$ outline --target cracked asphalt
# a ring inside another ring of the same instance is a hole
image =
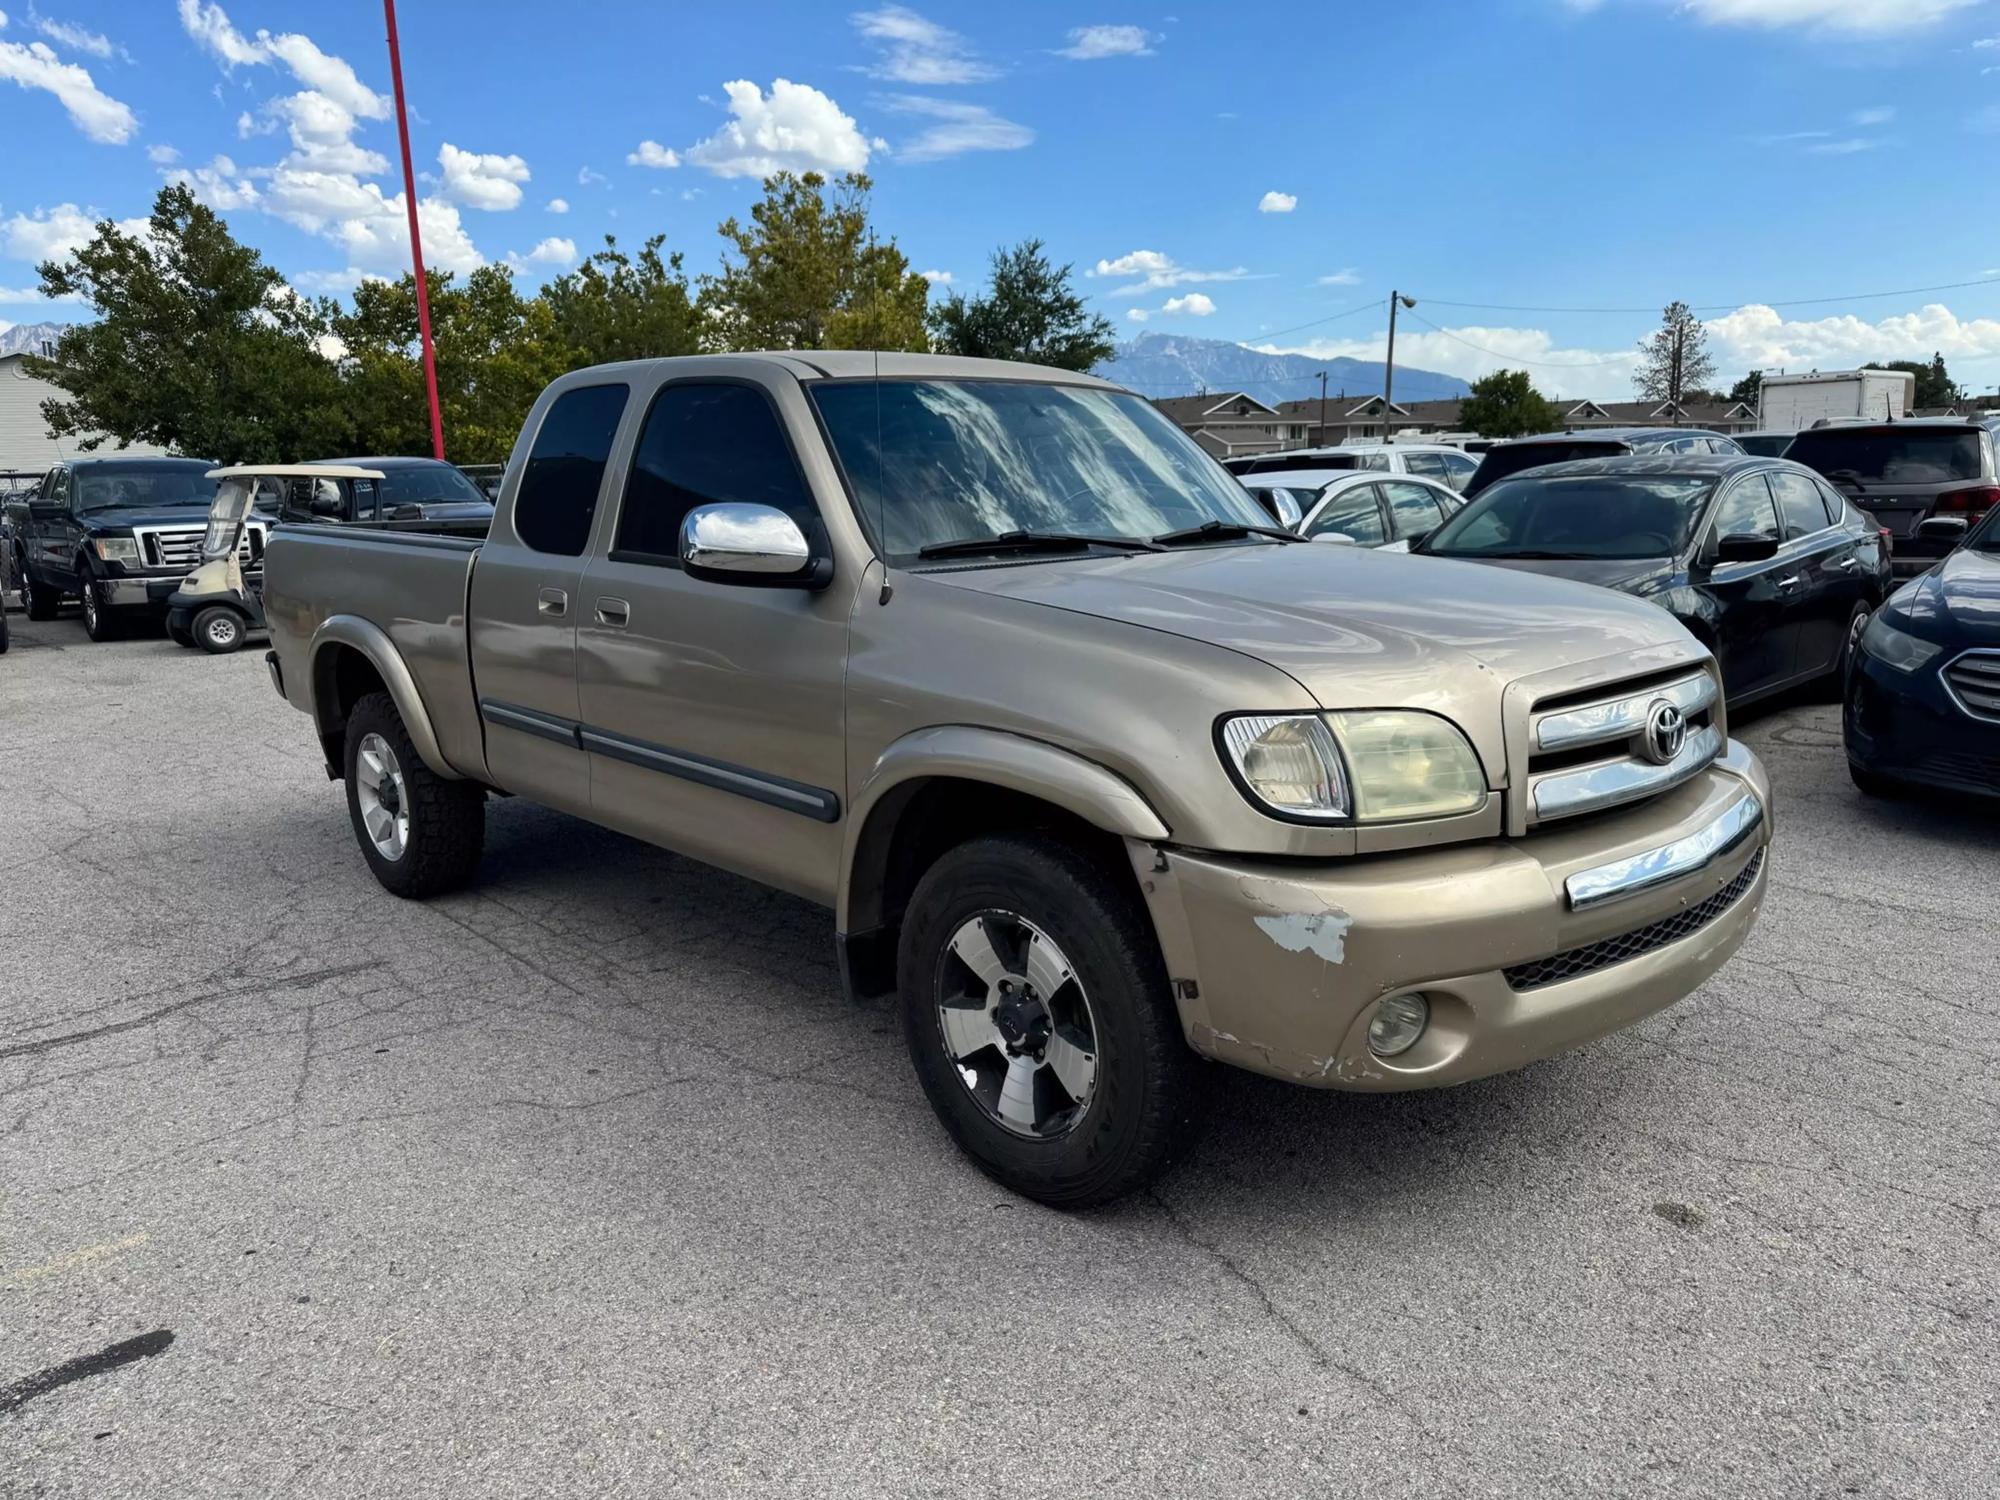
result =
[[[1773,893],[1747,949],[1698,995],[1636,1029],[1522,1073],[1432,1095],[1350,1097],[1225,1074],[1202,1147],[1148,1198],[1069,1217],[1006,1196],[954,1155],[918,1093],[889,1013],[841,1001],[823,912],[517,801],[494,804],[478,888],[423,907],[397,902],[370,879],[302,718],[271,694],[258,649],[214,659],[151,638],[93,647],[73,619],[33,626],[17,615],[0,693],[0,1496],[440,1496],[839,1494],[1986,1496],[2000,1490],[1996,950],[2000,819],[1860,799],[1846,782],[1834,709],[1788,705],[1737,727],[1770,761],[1780,795]]]

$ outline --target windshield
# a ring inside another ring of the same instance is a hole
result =
[[[1360,454],[1342,454],[1316,453],[1303,462],[1297,452],[1265,458],[1230,461],[1227,467],[1239,476],[1250,476],[1308,468],[1330,470],[1352,470],[1362,466],[1363,460]]]
[[[151,508],[190,505],[208,506],[215,494],[215,482],[206,478],[202,467],[177,467],[154,469],[122,469],[105,474],[79,470],[76,477],[76,510],[86,512],[115,508]]]
[[[1744,452],[1756,456],[1783,457],[1794,440],[1794,433],[1749,432],[1735,434],[1735,440]]]
[[[1528,469],[1579,459],[1610,456],[1626,451],[1624,444],[1599,440],[1579,440],[1569,442],[1555,441],[1526,443],[1496,447],[1487,451],[1463,492],[1470,497],[1501,479]]]
[[[811,393],[860,511],[889,561],[907,563],[925,546],[1025,531],[1142,539],[1211,521],[1250,526],[1268,525],[1270,520],[1240,484],[1152,405],[1137,396],[1095,388],[999,381],[864,380],[817,383]]]
[[[1801,432],[1784,455],[1828,476],[1894,484],[1924,484],[1981,478],[1980,440],[1977,430],[1890,425],[1870,428],[1824,428]]]
[[[380,503],[386,511],[401,505],[421,505],[443,502],[489,503],[486,494],[455,466],[443,462],[433,465],[384,468],[384,478],[378,484]]]
[[[1422,550],[1437,556],[1487,558],[1533,555],[1606,559],[1664,557],[1680,553],[1692,535],[1714,481],[1707,477],[1619,475],[1536,476],[1531,474],[1498,484],[1438,530]]]

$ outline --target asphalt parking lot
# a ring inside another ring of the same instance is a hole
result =
[[[954,1154],[920,1096],[889,1015],[839,998],[825,913],[520,802],[493,805],[482,883],[428,907],[398,903],[369,877],[303,720],[268,689],[260,649],[213,659],[152,638],[93,647],[73,618],[36,626],[16,615],[0,692],[0,1495],[1147,1494],[1977,1496],[1999,1489],[2000,1011],[1994,1006],[2000,819],[1859,799],[1846,781],[1834,708],[1786,705],[1737,727],[1769,761],[1780,793],[1774,889],[1749,947],[1700,994],[1634,1030],[1527,1072],[1429,1096],[1345,1097],[1223,1075],[1204,1144],[1153,1196],[1070,1217],[1006,1196]]]

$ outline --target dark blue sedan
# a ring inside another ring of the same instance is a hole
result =
[[[1995,509],[1934,570],[1901,588],[1870,618],[1852,655],[1844,718],[1845,743],[1854,782],[1865,794],[1891,795],[1910,787],[1923,787],[2000,798],[2000,509]]]

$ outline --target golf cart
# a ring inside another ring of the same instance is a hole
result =
[[[167,633],[182,646],[198,646],[212,654],[226,654],[240,649],[249,633],[267,628],[262,605],[261,550],[251,549],[245,528],[261,492],[301,481],[381,480],[381,471],[344,465],[245,465],[215,469],[206,476],[219,482],[201,545],[201,562],[183,581],[168,602]]]

